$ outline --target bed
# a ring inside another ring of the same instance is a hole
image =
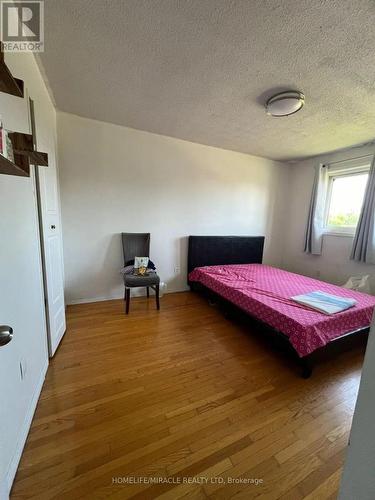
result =
[[[207,292],[211,297],[216,297],[225,309],[228,304],[267,327],[277,341],[288,345],[302,367],[302,375],[309,378],[317,354],[334,344],[337,346],[345,340],[345,344],[360,336],[364,338],[369,329],[375,304],[375,297],[350,290],[307,277],[262,264],[264,237],[226,236],[190,236],[188,251],[188,283],[192,289]],[[333,315],[327,315],[295,303],[289,297],[317,290],[344,297],[353,298],[358,302],[354,307]]]

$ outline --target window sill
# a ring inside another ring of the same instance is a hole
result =
[[[323,236],[327,236],[340,237],[352,238],[353,239],[355,235],[355,233],[351,233],[330,231],[327,231],[323,233]]]

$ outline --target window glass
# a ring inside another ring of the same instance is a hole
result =
[[[330,178],[330,191],[328,200],[329,204],[327,212],[327,223],[328,229],[332,228],[343,229],[355,229],[358,222],[364,196],[368,175],[367,171],[351,175],[335,175]]]

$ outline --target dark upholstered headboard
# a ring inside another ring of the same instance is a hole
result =
[[[196,267],[215,265],[236,264],[262,263],[264,240],[264,236],[189,236],[188,249],[188,274]]]

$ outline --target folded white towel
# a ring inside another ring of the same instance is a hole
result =
[[[345,310],[354,306],[357,302],[355,299],[340,297],[333,295],[320,291],[315,291],[300,295],[291,297],[292,300],[300,304],[305,305],[313,309],[328,315],[337,313]]]

